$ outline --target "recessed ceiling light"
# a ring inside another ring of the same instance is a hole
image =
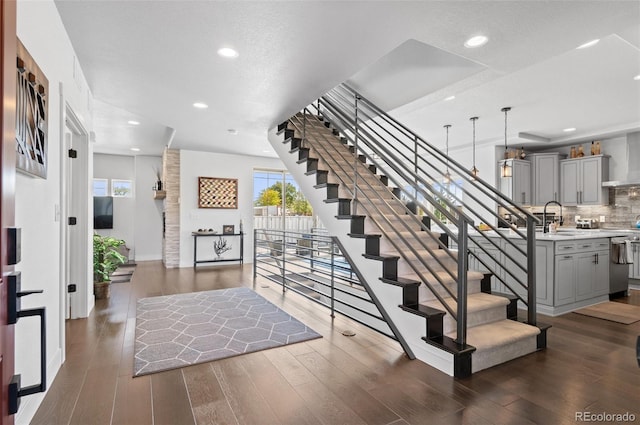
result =
[[[582,49],[587,48],[593,46],[599,42],[601,40],[597,39],[594,39],[577,47],[577,49]]]
[[[141,151],[140,150],[140,148],[133,147],[129,149],[132,151],[137,152]]]
[[[638,75],[636,75],[633,79],[637,81],[639,81],[640,79],[640,74]]]
[[[572,128],[574,127],[570,128],[566,128],[562,130],[565,132],[572,132],[576,131],[576,128]]]
[[[455,96],[453,95],[451,96],[449,96],[444,99],[445,101],[449,101],[455,99]]]
[[[237,135],[238,134],[238,130],[234,129],[228,129],[227,132],[233,135]]]
[[[470,48],[474,48],[479,47],[487,43],[488,41],[488,37],[482,35],[478,35],[468,39],[464,44],[465,47]]]
[[[140,122],[132,120],[129,120],[127,123],[131,125],[139,125],[140,123]]]
[[[235,58],[239,56],[239,53],[235,50],[231,48],[225,47],[224,48],[220,48],[217,52],[220,56],[227,58]]]
[[[208,108],[208,105],[204,103],[200,102],[195,102],[194,104],[193,102],[193,107],[200,109],[204,109]]]
[[[269,153],[272,151],[268,150],[263,150],[263,153]]]

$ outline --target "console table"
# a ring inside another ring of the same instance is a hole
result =
[[[206,263],[226,262],[235,261],[239,261],[240,264],[243,264],[243,246],[244,234],[243,232],[231,234],[205,233],[195,232],[191,232],[194,239],[194,249],[193,266],[195,269],[197,264]],[[240,246],[239,257],[231,258],[210,259],[202,260],[197,260],[197,252],[198,238],[202,237],[205,238],[209,237],[228,238],[239,238]]]

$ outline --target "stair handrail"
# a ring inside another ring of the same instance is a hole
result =
[[[461,344],[466,344],[466,301],[459,302],[459,296],[452,293],[442,281],[435,270],[422,258],[412,245],[407,242],[397,229],[393,229],[406,244],[406,249],[412,251],[416,258],[432,275],[440,284],[443,289],[456,301],[457,305],[456,311],[453,311],[434,287],[433,287],[422,273],[412,262],[408,262],[408,264],[443,306],[456,321],[458,328],[458,337],[457,342]],[[460,287],[465,289],[462,293],[466,293],[467,281],[467,276],[466,267],[463,262],[462,270],[460,267],[461,262],[457,262],[459,266],[458,274],[459,278],[453,275],[451,271],[446,268],[438,258],[434,254],[434,259],[438,262],[440,266],[456,280],[458,284],[457,291],[459,295]],[[325,155],[319,150],[320,146],[314,145],[315,153],[324,161],[329,164],[335,156],[329,152],[323,147]],[[387,238],[389,235],[371,213],[367,206],[358,201],[359,205],[368,213],[370,218]],[[291,117],[290,122],[294,127],[300,129],[307,121],[303,118],[303,123],[299,123],[300,119],[296,117]],[[355,185],[353,191],[348,188],[347,182],[336,173],[336,177],[345,185],[345,190],[352,192],[358,189]],[[382,216],[389,226],[391,224],[379,207],[372,205],[376,212]],[[393,239],[389,238],[389,241],[399,253],[402,249]],[[341,168],[342,173],[349,174],[343,165],[336,163],[336,166]],[[407,224],[403,222],[404,226],[421,242],[414,231],[409,228]],[[359,167],[365,167],[362,163],[355,163],[356,173]],[[364,179],[361,180],[372,190],[371,184]],[[452,254],[446,246],[444,249],[450,255]],[[433,254],[429,247],[423,244],[424,247]],[[306,116],[308,112],[306,107],[303,112]],[[364,193],[363,196],[366,200],[370,200]],[[403,205],[407,213],[411,212]],[[378,192],[379,199],[384,200]],[[411,215],[415,220],[418,220],[414,215]],[[397,212],[393,212],[394,215],[398,216]],[[296,118],[298,122],[296,125]]]
[[[528,306],[528,322],[535,324],[535,296],[531,296],[535,291],[535,267],[531,267],[535,256],[535,225],[537,218],[505,196],[483,180],[476,177],[456,161],[442,153],[439,149],[429,143],[403,125],[398,122],[346,84],[343,84],[318,100],[318,107],[322,106],[326,108],[320,113],[325,114],[326,109],[333,107],[333,116],[340,108],[332,104],[331,95],[336,93],[341,87],[352,94],[354,99],[361,103],[358,109],[360,113],[373,123],[372,118],[363,113],[363,104],[374,112],[407,138],[412,140],[415,144],[414,155],[417,160],[417,146],[421,147],[441,163],[451,166],[461,177],[482,193],[516,216],[524,216],[527,226],[527,235],[520,232],[517,227],[510,225],[511,231],[527,242],[526,252],[523,251],[504,235],[491,223],[486,223],[495,233],[527,258],[527,267],[524,266],[510,256],[512,262],[527,273],[527,285],[523,284],[510,270],[505,269],[516,281],[527,288],[527,300],[523,299],[519,294],[509,287],[511,291]],[[415,193],[411,195],[400,186],[404,193],[417,202],[418,187],[414,188]],[[358,128],[360,142],[364,139],[362,135],[366,133],[360,124]],[[478,232],[478,236],[495,244],[484,232]],[[416,171],[412,180],[402,176],[408,182],[412,181],[417,182],[420,177]],[[375,163],[375,159],[363,149],[358,150],[366,156]],[[485,250],[474,239],[470,239],[472,243],[480,249]],[[491,215],[502,221],[498,214],[487,209]],[[449,203],[446,206],[460,212],[458,207]],[[347,124],[341,129],[347,133],[351,127]],[[420,168],[415,160],[412,167],[416,170]],[[471,255],[477,257],[473,251],[467,251]],[[341,121],[350,121],[343,116]],[[438,171],[431,163],[431,167]],[[464,248],[468,248],[466,241]],[[509,255],[505,250],[499,249]],[[436,218],[436,222],[440,221]]]
[[[526,252],[521,249],[508,238],[501,234],[497,228],[489,223],[488,225],[492,230],[496,231],[499,236],[512,246],[514,250],[526,257]],[[522,272],[527,272],[527,268],[514,259],[509,253],[505,253],[505,258],[512,261]],[[501,250],[501,247],[497,244],[482,231],[478,236],[484,238],[496,248]],[[425,186],[429,186],[432,192],[435,190],[418,175],[416,175],[413,181],[420,182]],[[524,288],[526,287],[513,273],[510,269],[504,270]],[[427,195],[418,185],[414,189],[414,200],[417,192],[428,198]],[[520,232],[516,227],[509,230],[523,239],[526,239],[526,236]],[[409,194],[392,176],[388,177],[398,186],[403,193]],[[452,233],[447,227],[442,227],[452,239],[458,239],[458,236]],[[487,254],[489,254],[484,247],[473,240],[475,247]],[[387,157],[391,157],[398,161],[394,154],[383,148]],[[467,194],[471,199],[477,202],[482,206],[479,199],[472,194]],[[437,218],[426,209],[425,212],[433,220],[440,222]],[[365,152],[364,154],[372,163],[377,164],[377,161]],[[402,175],[402,171],[394,169],[395,172],[403,177],[406,182],[410,179]],[[497,275],[497,279],[501,280],[511,291],[516,292]],[[462,204],[462,200],[452,194],[452,198]],[[479,258],[477,259],[490,270],[491,268]],[[523,303],[527,304],[528,301],[516,294],[520,298]],[[421,167],[416,167],[417,170],[424,171]],[[367,134],[366,131],[361,130],[361,134]],[[439,204],[435,203],[434,206],[440,208]],[[341,122],[345,123],[341,118],[337,118]],[[444,214],[454,223],[456,222],[450,219],[448,215]],[[327,107],[331,104],[324,103]],[[492,211],[486,208],[490,213]],[[427,177],[430,177],[427,172]],[[381,153],[376,151],[375,153]]]

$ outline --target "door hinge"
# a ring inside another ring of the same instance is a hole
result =
[[[68,287],[68,293],[75,293],[77,290],[77,285],[75,284],[69,284]]]
[[[69,149],[68,152],[68,157],[71,158],[77,158],[77,150],[71,149]]]
[[[68,217],[68,225],[76,225],[77,223],[77,218],[75,217]]]

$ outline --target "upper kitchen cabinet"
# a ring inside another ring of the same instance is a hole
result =
[[[608,180],[609,172],[609,156],[603,155],[599,155],[572,159],[560,160],[561,202],[565,206],[588,205],[604,205],[608,204],[608,189],[602,187],[602,182]]]
[[[533,181],[532,187],[533,193],[533,205],[544,205],[550,201],[560,201],[560,160],[566,156],[559,153],[537,153],[529,155],[533,165],[533,173],[532,177]]]
[[[499,184],[499,188],[500,192],[512,199],[516,204],[523,205],[531,205],[531,163],[525,160],[511,159],[498,161],[497,177]],[[500,172],[505,162],[512,168],[512,177],[501,177]]]

